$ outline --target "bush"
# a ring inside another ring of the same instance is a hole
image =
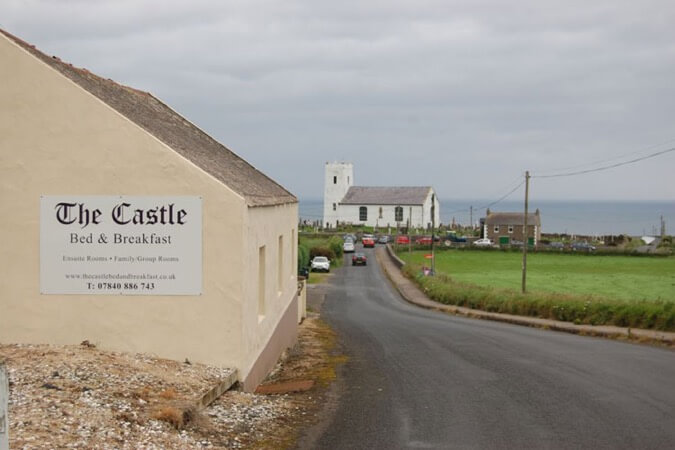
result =
[[[328,258],[332,262],[336,260],[336,256],[332,248],[327,247],[323,246],[315,246],[310,249],[310,260],[317,256],[324,256]]]
[[[309,266],[310,262],[310,252],[308,247],[304,244],[298,244],[298,268],[305,268]]]
[[[333,236],[328,242],[329,247],[333,252],[335,257],[337,258],[341,258],[343,254],[343,240],[338,237]],[[331,260],[333,259],[332,257]]]

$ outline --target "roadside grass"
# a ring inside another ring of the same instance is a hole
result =
[[[673,331],[675,327],[675,257],[640,257],[551,254],[529,254],[528,259],[528,294],[520,294],[522,256],[517,253],[492,251],[491,252],[451,251],[440,251],[436,255],[436,277],[421,276],[421,267],[430,263],[423,258],[427,251],[398,254],[405,261],[404,272],[418,283],[429,297],[439,302],[489,311],[562,320],[579,324],[612,325]]]
[[[332,273],[316,272],[312,272],[309,277],[308,280],[308,284],[320,284],[326,282],[332,275]]]

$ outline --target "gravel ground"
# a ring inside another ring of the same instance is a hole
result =
[[[206,409],[198,411],[191,407],[200,396],[229,374],[231,370],[162,359],[142,354],[133,355],[99,350],[85,342],[81,346],[0,345],[0,359],[5,361],[10,379],[10,449],[68,448],[125,449],[218,448],[248,448],[262,441],[282,423],[288,423],[295,416],[304,414],[303,408],[287,395],[268,396],[229,391]]]

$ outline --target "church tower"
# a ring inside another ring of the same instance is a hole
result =
[[[349,188],[354,184],[353,167],[353,163],[335,162],[326,162],[325,167],[324,202],[323,227],[335,227],[337,222],[340,218],[339,211],[339,202],[343,199]]]

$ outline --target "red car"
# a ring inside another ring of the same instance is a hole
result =
[[[415,244],[422,245],[431,245],[432,239],[433,238],[426,236],[424,236],[417,239],[416,238]]]
[[[396,244],[402,245],[404,244],[406,245],[410,243],[409,237],[405,235],[400,235],[396,237]]]
[[[375,242],[374,238],[363,238],[362,241],[364,248],[370,247],[373,248],[375,247]]]
[[[367,265],[367,259],[364,253],[355,253],[352,258],[352,265]]]

